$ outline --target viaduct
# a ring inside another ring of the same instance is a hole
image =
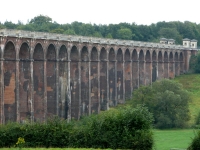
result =
[[[126,99],[131,97],[132,91],[142,85],[147,85],[157,80],[164,78],[173,78],[188,71],[189,67],[189,62],[191,55],[196,53],[197,49],[195,45],[197,42],[185,39],[183,46],[165,42],[156,43],[107,39],[46,33],[3,29],[0,32],[0,124],[12,121],[22,122],[28,119],[32,121],[44,121],[49,117],[55,115],[69,120],[73,118],[78,119],[83,115],[89,115],[93,113],[97,113],[101,110],[106,110],[110,107],[115,106],[119,103],[124,103]]]

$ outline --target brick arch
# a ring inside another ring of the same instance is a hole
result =
[[[59,49],[59,57],[58,55],[59,61],[59,67],[58,74],[59,90],[59,96],[58,104],[59,108],[58,109],[59,113],[58,115],[62,118],[67,119],[69,107],[68,104],[68,96],[67,98],[68,93],[67,92],[69,89],[68,84],[69,86],[68,75],[68,70],[69,72],[68,63],[68,53],[66,45],[61,45],[61,47]]]
[[[33,103],[34,107],[34,119],[37,121],[43,121],[45,118],[45,105],[44,90],[45,92],[44,83],[44,50],[41,43],[37,43],[34,48],[33,55],[33,75],[34,81],[33,79],[34,95],[33,93],[34,101]]]
[[[138,57],[137,50],[135,48],[132,52],[132,61],[138,61],[139,58]]]
[[[152,53],[152,82],[155,82],[156,81],[158,76],[157,75],[158,68],[157,64],[158,66],[157,61],[157,54],[155,49]]]
[[[175,69],[175,76],[178,76],[180,73],[179,63],[178,52],[175,52],[174,58],[175,66],[174,65]]]
[[[124,76],[123,73],[124,75],[123,66],[123,52],[121,48],[120,47],[117,51],[117,103],[123,103],[123,93],[124,95],[123,86],[124,88],[123,81],[124,81],[123,76]]]
[[[144,67],[145,63],[144,60],[145,62],[144,51],[142,50],[140,50],[139,55],[139,85],[145,85],[145,68]]]
[[[16,48],[15,44],[11,41],[8,41],[5,45],[5,47],[3,53],[3,58],[6,60],[16,60]]]
[[[184,56],[182,52],[181,51],[179,56],[180,68],[180,74],[181,74],[185,73],[184,62]]]
[[[115,54],[115,50],[112,48],[110,48],[109,53],[109,61],[115,61],[115,56],[116,58]]]
[[[169,67],[168,69],[169,60],[167,51],[164,51],[164,58],[163,56],[164,64],[164,78],[168,78],[168,73]]]
[[[131,87],[131,77],[132,79],[131,75],[132,71],[130,54],[130,50],[128,49],[125,50],[124,59],[125,62],[124,67],[124,74],[125,90],[125,100],[128,99],[132,98],[131,97],[132,90]]]
[[[12,41],[8,41],[5,46],[3,55],[4,61],[3,71],[4,77],[3,85],[4,89],[3,91],[4,93],[4,114],[5,122],[12,121],[16,121],[17,107],[16,109],[17,104],[16,99],[16,93],[15,95],[16,87],[16,52],[14,43]]]
[[[91,51],[91,66],[90,70],[91,70],[90,76],[91,86],[91,113],[93,113],[97,114],[99,112],[99,108],[100,104],[98,103],[100,103],[98,94],[99,92],[99,85],[98,78],[99,80],[98,71],[98,56],[99,58],[98,53],[98,51],[96,47],[93,47]]]
[[[79,56],[79,52],[76,46],[72,46],[72,47],[70,51],[70,60],[73,61],[78,61],[80,59]]]
[[[81,50],[81,104],[82,108],[81,111],[81,115],[86,115],[90,114],[89,105],[90,105],[89,98],[89,70],[89,55],[88,48],[85,46],[83,46]]]
[[[95,47],[93,47],[91,51],[90,60],[93,61],[98,61],[99,56],[97,55],[99,55],[98,52],[97,48]]]
[[[151,69],[152,64],[151,59],[151,55],[149,50],[147,50],[145,56],[145,66],[146,64],[145,69],[145,79],[146,85],[152,84],[151,83],[152,80]]]
[[[107,109],[107,105],[108,101],[107,102],[108,97],[107,93],[108,93],[107,83],[108,71],[108,62],[107,64],[108,57],[106,49],[103,47],[102,46],[100,53],[100,106],[101,104],[100,108],[101,110],[105,110]]]
[[[139,72],[137,71],[139,71],[138,64],[138,59],[139,61],[137,50],[135,49],[133,49],[132,54],[132,84],[133,90],[138,88],[138,76]]]
[[[115,76],[116,67],[115,65],[116,57],[114,48],[111,47],[109,51],[109,56],[108,54],[109,62],[108,70],[109,72],[108,71],[109,77],[109,106],[115,106],[116,104],[115,94],[116,90],[115,88],[116,86],[116,74]]]
[[[164,76],[164,65],[163,60],[162,51],[159,51],[158,54],[158,79],[162,79]]]
[[[80,91],[79,86],[80,88],[79,75],[80,73],[79,68],[81,67],[78,61],[80,60],[79,53],[79,51],[76,46],[72,46],[70,52],[70,58],[71,62],[70,63],[70,81],[71,97],[71,117],[73,118],[77,118],[81,117],[78,115],[80,114],[79,109],[80,104],[79,103],[79,99],[81,95],[80,96]]]
[[[174,65],[174,57],[172,52],[170,52],[169,55],[169,78],[174,78],[175,74],[174,73],[174,68],[175,70]]]
[[[32,106],[31,102],[32,103],[30,95],[31,91],[31,84],[30,77],[31,79],[30,62],[30,50],[29,45],[25,42],[20,46],[19,55],[19,91],[19,105],[20,121],[21,121],[28,119],[32,119],[30,118],[31,114]]]

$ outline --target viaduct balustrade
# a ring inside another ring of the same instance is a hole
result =
[[[32,121],[44,121],[49,117],[56,115],[62,118],[69,120],[73,118],[78,119],[83,115],[89,115],[95,113],[99,113],[100,110],[106,110],[113,106],[125,102],[126,99],[131,98],[132,91],[142,85],[148,85],[159,79],[166,78],[173,78],[188,71],[189,67],[189,60],[191,55],[196,53],[197,49],[192,49],[177,45],[168,45],[164,44],[135,41],[130,41],[106,39],[55,34],[35,32],[12,30],[5,29],[0,31],[0,119],[0,123],[4,123],[10,121],[22,122],[29,118]]]

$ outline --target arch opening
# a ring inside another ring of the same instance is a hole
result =
[[[43,121],[46,119],[42,116],[45,116],[44,93],[44,51],[42,45],[38,43],[35,47],[33,55],[33,60],[34,58],[33,65],[33,74],[34,96],[34,117],[35,121]]]
[[[91,70],[90,68],[91,72],[90,74],[91,80],[91,113],[93,113],[97,114],[99,111],[100,101],[99,103],[98,90],[99,85],[98,78],[99,78],[98,75],[98,53],[96,47],[93,47],[91,53]]]
[[[111,48],[109,52],[109,70],[108,68],[109,72],[109,106],[115,106],[117,103],[115,95],[116,93],[115,94],[116,90],[115,91],[116,83],[116,79],[115,70],[116,72],[115,63],[115,52],[113,48]]]
[[[69,100],[67,96],[68,95],[67,91],[69,91],[68,86],[68,56],[67,49],[65,45],[62,45],[59,51],[59,75],[58,79],[59,85],[59,94],[58,92],[59,96],[58,95],[59,99],[59,105],[58,103],[59,109],[59,116],[62,118],[67,119],[69,109],[68,102]]]
[[[107,54],[105,48],[102,48],[100,54],[100,100],[101,108],[99,109],[103,110],[107,110],[108,102],[107,98],[108,100],[107,91],[108,91],[107,84],[107,79],[108,73],[107,71],[108,67],[107,67],[108,65],[106,61],[107,61]]]
[[[16,121],[17,118],[16,113],[17,115],[16,100],[16,63],[16,52],[14,44],[12,42],[8,42],[5,47],[4,52],[4,56],[3,56],[5,60],[4,61],[3,71],[4,77],[4,91],[3,89],[4,95],[4,114],[5,122],[12,121]]]
[[[140,83],[138,83],[139,73],[138,62],[139,64],[138,59],[137,51],[134,49],[132,53],[132,82],[133,90],[138,88],[138,84]]]
[[[80,104],[79,103],[79,87],[80,85],[79,80],[79,70],[80,66],[78,60],[79,62],[79,54],[78,50],[76,46],[73,46],[71,50],[70,57],[71,61],[70,64],[70,80],[71,96],[71,117],[75,119],[78,119],[80,117],[79,114],[80,113],[79,108]]]
[[[88,51],[87,47],[84,46],[82,49],[81,54],[81,61],[82,59],[81,66],[81,103],[82,107],[81,114],[84,115],[89,115],[90,113],[90,109],[91,105],[90,107],[89,96],[89,58]]]
[[[19,105],[20,117],[20,121],[23,121],[27,119],[31,119],[32,116],[31,115],[32,104],[31,99],[31,91],[30,86],[31,88],[30,81],[30,76],[31,78],[30,71],[30,51],[29,47],[27,43],[23,43],[21,46],[19,53],[19,88]]]
[[[123,103],[123,54],[121,49],[118,49],[117,54],[117,102],[119,103]]]

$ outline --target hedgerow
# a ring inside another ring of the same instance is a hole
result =
[[[118,148],[123,149],[148,150],[151,150],[153,145],[153,138],[151,129],[152,119],[152,115],[146,107],[140,106],[134,108],[127,106],[116,109],[112,109],[108,111],[103,112],[98,115],[92,115],[88,117],[84,117],[79,121],[72,121],[68,123],[66,120],[61,120],[57,117],[49,120],[45,123],[34,123],[32,124],[28,123],[24,124],[14,123],[9,123],[5,125],[0,125],[0,147],[12,147],[16,145],[18,138],[24,139],[25,143],[23,143],[23,146],[28,147],[65,147],[88,148],[110,148],[114,149]]]

